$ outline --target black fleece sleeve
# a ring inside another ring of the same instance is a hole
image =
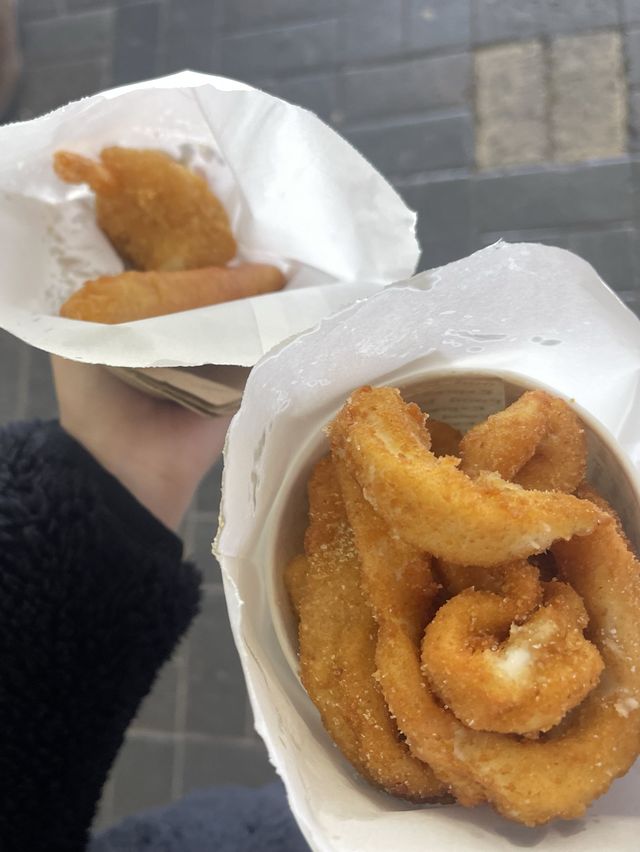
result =
[[[88,832],[104,781],[129,723],[163,663],[197,611],[200,580],[194,567],[181,563],[181,541],[150,514],[76,442],[55,423],[12,425],[0,431],[0,849],[4,852],[74,852],[85,848]]]

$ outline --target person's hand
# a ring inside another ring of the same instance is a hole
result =
[[[205,418],[169,401],[155,399],[130,387],[103,367],[83,364],[52,356],[52,365],[62,427],[78,441],[144,505],[170,529],[177,529],[203,476],[220,455],[230,418]]]

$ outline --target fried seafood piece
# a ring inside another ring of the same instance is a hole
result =
[[[310,522],[305,539],[305,549],[308,561],[304,591],[299,602],[299,645],[302,682],[320,713],[325,727],[333,740],[353,766],[370,781],[395,795],[417,802],[431,801],[442,796],[443,788],[430,769],[411,755],[390,715],[375,676],[376,626],[369,606],[362,594],[360,562],[346,514],[334,468],[330,459],[323,459],[314,469],[309,484]]]
[[[176,272],[143,272],[129,271],[113,276],[104,276],[86,283],[61,306],[60,315],[68,318],[110,324],[128,322],[222,303],[277,291],[284,286],[285,278],[277,267],[260,264],[243,264],[231,268],[213,267]]]
[[[467,588],[446,603],[427,626],[422,645],[422,668],[434,692],[465,726],[472,729],[529,735],[547,731],[559,723],[595,687],[604,664],[596,647],[582,635],[588,620],[581,599],[568,584],[556,582],[539,584],[535,567],[523,562],[503,567],[503,589],[499,592]]]
[[[529,564],[528,560],[521,560],[488,568],[450,563],[443,560],[434,560],[433,565],[434,574],[441,584],[447,597],[452,597],[467,589],[476,589],[504,597],[508,597],[515,608],[514,618],[527,614],[533,607],[541,602],[542,592],[539,581],[539,572],[537,566]]]
[[[68,151],[57,151],[54,156],[54,169],[59,178],[69,183],[87,183],[95,193],[97,222],[120,255],[139,270],[185,270],[225,264],[235,256],[237,248],[225,209],[203,178],[188,169],[163,152],[155,150],[139,150],[120,147],[109,147],[102,150],[99,162]]]
[[[309,567],[307,558],[305,554],[298,554],[286,566],[284,572],[284,581],[287,592],[296,616],[299,616],[301,604],[305,591]]]
[[[476,781],[483,785],[491,802],[504,815],[529,825],[539,825],[558,817],[572,819],[581,816],[591,802],[605,792],[613,780],[627,772],[640,752],[640,633],[637,628],[640,608],[640,564],[631,551],[612,514],[589,535],[555,543],[552,549],[562,579],[569,584],[582,599],[589,618],[588,635],[600,652],[605,668],[597,686],[560,725],[536,741],[523,740],[461,728],[456,737],[456,754]],[[581,491],[582,496],[588,496],[589,491]]]
[[[490,416],[485,420],[471,428],[463,437],[460,443],[461,469],[470,476],[475,476],[484,471],[492,471],[498,474],[504,479],[511,480],[524,464],[532,458],[547,429],[547,415],[551,398],[548,394],[542,391],[529,391],[505,409]]]
[[[438,457],[445,456],[458,456],[462,434],[459,430],[445,422],[430,418],[427,419],[426,426],[430,436],[430,448],[433,454]]]
[[[397,389],[364,387],[354,392],[328,428],[335,458],[344,459],[372,506],[404,541],[435,556],[455,563],[491,566],[542,552],[554,541],[588,533],[594,529],[602,515],[593,503],[563,493],[527,491],[502,479],[496,474],[482,472],[473,480],[458,468],[458,460],[451,457],[436,458],[429,448],[429,434],[424,425],[424,417],[415,405],[404,403]]]
[[[580,419],[565,401],[542,391],[528,391],[505,409],[491,416],[468,431],[461,440],[460,449],[462,460],[461,469],[473,477],[484,471],[491,471],[530,490],[573,492],[585,477],[587,456],[586,437]]]
[[[431,767],[458,801],[468,806],[475,805],[484,799],[481,787],[459,766],[454,753],[455,720],[435,699],[420,669],[420,643],[425,625],[432,616],[438,588],[432,577],[430,557],[395,537],[383,518],[379,516],[365,499],[361,489],[343,461],[338,458],[336,466],[349,521],[352,527],[362,566],[362,585],[373,612],[378,628],[375,657],[379,681],[386,701],[413,754]]]
[[[584,479],[587,467],[587,445],[585,432],[579,417],[563,399],[551,397],[547,417],[547,428],[545,434],[539,443],[533,456],[513,477],[513,481],[526,489],[551,490],[573,493]]]

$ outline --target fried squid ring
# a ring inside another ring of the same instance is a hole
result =
[[[529,490],[554,491],[573,493],[585,477],[587,449],[585,433],[579,418],[566,402],[543,391],[528,391],[504,410],[493,415],[467,432],[460,442],[461,469],[473,477],[484,471],[494,471],[503,478],[514,482]]]
[[[287,592],[296,616],[299,618],[300,608],[305,591],[309,567],[306,555],[301,554],[294,557],[286,566],[284,572],[284,581]]]
[[[511,480],[515,475],[534,455],[547,430],[547,418],[551,397],[543,391],[530,391],[524,393],[521,397],[504,410],[490,416],[485,420],[471,428],[460,441],[461,469],[470,476],[476,476],[483,471],[492,471],[498,474],[504,479]]]
[[[513,481],[527,489],[562,491],[566,493],[573,493],[583,480],[586,474],[587,462],[587,452],[586,437],[581,421],[572,409],[562,400],[551,396],[547,416],[547,428],[544,436],[539,443],[533,456],[513,477]]]
[[[387,703],[413,754],[432,767],[438,776],[461,803],[471,806],[485,799],[481,789],[458,765],[454,752],[454,720],[434,699],[421,673],[419,653],[420,640],[427,620],[432,614],[433,602],[438,589],[432,578],[429,557],[393,536],[384,520],[378,516],[363,496],[361,488],[344,463],[338,460],[336,466],[347,512],[362,562],[362,582],[378,625],[378,632],[375,656],[379,681]]]
[[[601,654],[605,668],[598,685],[560,726],[536,741],[521,741],[497,734],[473,731],[461,727],[456,735],[456,754],[475,780],[484,787],[489,799],[502,814],[529,825],[538,825],[558,817],[569,819],[581,816],[589,804],[608,789],[613,780],[627,772],[640,752],[640,636],[636,616],[640,609],[640,566],[617,527],[615,517],[611,516],[587,536],[553,544],[553,552],[562,578],[568,582],[582,599],[589,617],[589,635]]]
[[[434,572],[440,582],[447,597],[452,597],[467,589],[473,588],[510,598],[516,608],[515,619],[521,612],[525,615],[536,605],[540,604],[541,594],[538,566],[530,565],[526,560],[495,566],[489,569],[476,566],[460,565],[440,560],[434,560]]]
[[[593,689],[602,671],[603,663],[598,651],[582,634],[588,619],[580,598],[569,585],[557,582],[538,584],[536,569],[526,563],[505,567],[504,594],[472,589],[462,591],[443,606],[426,629],[422,646],[422,667],[435,693],[467,728],[505,733],[535,734],[553,727]],[[538,607],[543,592],[544,600]]]
[[[446,791],[429,767],[411,755],[406,744],[400,740],[397,728],[390,716],[379,686],[374,677],[376,627],[370,608],[362,594],[360,563],[346,515],[331,459],[324,459],[316,467],[309,482],[310,524],[304,541],[307,558],[306,575],[299,601],[299,637],[301,680],[320,713],[326,730],[345,756],[364,777],[393,794],[417,802],[440,800]]]
[[[329,428],[334,456],[345,460],[372,506],[403,540],[434,556],[458,563],[491,566],[546,550],[553,541],[587,533],[595,528],[601,513],[592,503],[562,493],[527,491],[505,481],[495,474],[481,473],[473,480],[457,468],[458,460],[448,456],[438,459],[429,451],[429,435],[424,426],[424,417],[416,406],[405,404],[396,389],[363,387],[352,395]]]

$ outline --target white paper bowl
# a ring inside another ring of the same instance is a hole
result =
[[[572,401],[590,431],[595,483],[622,513],[630,536],[638,538],[636,469],[640,460],[640,324],[586,263],[568,252],[536,245],[507,245],[502,243],[445,267],[424,274],[345,309],[267,355],[251,373],[240,410],[230,428],[226,450],[220,531],[214,548],[221,564],[231,624],[244,670],[258,730],[286,786],[294,813],[312,848],[328,852],[440,850],[500,852],[522,845],[566,852],[588,852],[610,848],[623,852],[636,850],[640,824],[637,806],[639,775],[636,767],[593,806],[583,820],[531,830],[505,821],[488,808],[435,807],[419,809],[377,791],[355,773],[332,744],[298,678],[293,624],[279,574],[288,558],[300,550],[306,518],[305,482],[312,462],[327,450],[321,431],[354,388],[366,384],[401,386],[420,398],[430,389],[418,386],[441,376],[500,376],[519,387],[544,387]],[[598,472],[615,470],[615,490]]]

